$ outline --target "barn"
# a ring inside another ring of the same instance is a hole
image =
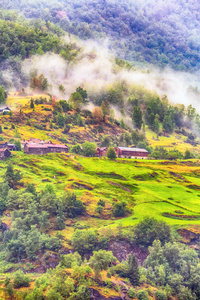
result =
[[[61,152],[67,153],[68,151],[68,147],[65,145],[58,145],[49,143],[47,144],[42,144],[30,143],[26,143],[24,146],[24,153],[29,154],[39,155],[43,155],[49,153],[63,153]]]
[[[139,158],[144,159],[148,158],[148,151],[144,149],[136,148],[120,147],[116,147],[115,150],[117,157],[126,158]]]
[[[6,148],[0,148],[0,160],[2,160],[11,156],[11,152]]]

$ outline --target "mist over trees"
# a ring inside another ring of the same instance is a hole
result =
[[[0,8],[13,9],[19,9],[27,18],[40,18],[46,22],[50,21],[61,26],[67,32],[77,35],[83,39],[90,39],[101,40],[106,38],[110,38],[110,48],[115,50],[118,56],[129,61],[134,61],[145,62],[163,67],[168,65],[178,70],[191,70],[198,69],[199,65],[199,50],[200,46],[199,35],[199,17],[200,5],[197,1],[189,2],[185,0],[171,1],[167,1],[161,0],[158,2],[154,0],[142,1],[121,0],[123,1],[101,0],[97,1],[91,0],[86,3],[82,0],[68,1],[64,0],[48,1],[13,1],[9,0],[0,4]]]

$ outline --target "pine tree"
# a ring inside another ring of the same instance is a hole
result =
[[[134,106],[133,108],[133,112],[132,116],[133,124],[134,124],[136,128],[140,130],[143,122],[142,117],[142,112],[139,106]]]
[[[8,182],[8,184],[10,188],[14,188],[19,182],[22,178],[22,176],[20,172],[18,171],[15,172],[12,165],[10,163],[7,167],[6,172],[4,176],[5,182]]]
[[[138,263],[135,256],[136,255],[133,255],[129,254],[128,259],[128,271],[130,280],[133,285],[136,286],[139,284],[139,278],[140,280],[139,271]]]
[[[34,109],[34,103],[33,99],[31,99],[30,108],[33,109]]]

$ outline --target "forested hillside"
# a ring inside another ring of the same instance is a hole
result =
[[[91,0],[87,1],[82,0],[68,1],[64,0],[48,1],[23,1],[3,1],[0,5],[1,8],[14,9],[20,10],[27,18],[40,18],[46,22],[50,21],[60,25],[66,31],[77,35],[83,39],[91,39],[100,40],[109,38],[109,47],[113,50],[122,58],[133,62],[148,63],[163,67],[168,65],[178,70],[198,70],[200,61],[199,51],[200,43],[199,39],[200,5],[197,1],[189,2],[185,0],[169,1],[160,0],[159,2],[155,1],[133,1]]]
[[[200,186],[200,90],[198,73],[200,65],[200,5],[197,1],[133,0],[2,0],[0,4],[0,300],[194,300],[200,299],[200,212],[199,208]]]

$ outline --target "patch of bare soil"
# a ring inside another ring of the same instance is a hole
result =
[[[107,181],[107,183],[111,184],[111,185],[119,187],[126,191],[130,193],[132,193],[132,190],[128,189],[128,188],[123,186],[123,185],[110,181]]]

